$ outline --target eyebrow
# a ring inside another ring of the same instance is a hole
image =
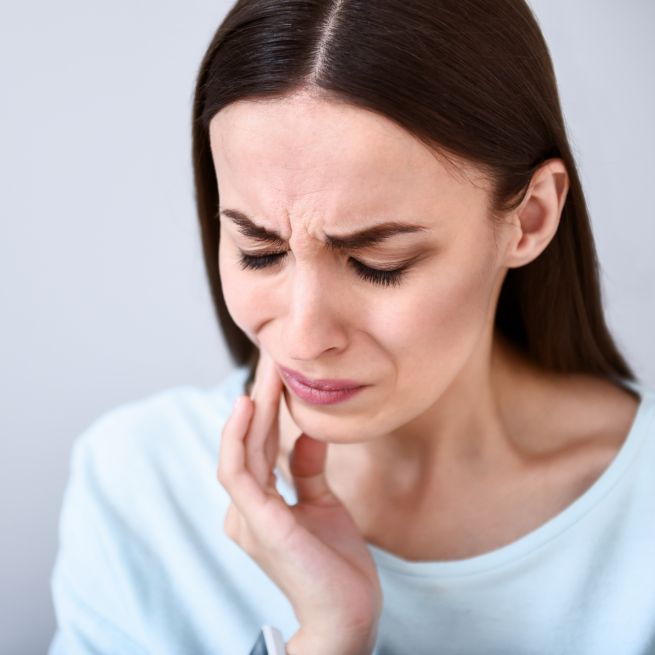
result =
[[[429,230],[425,226],[394,222],[386,222],[343,236],[336,236],[326,235],[326,246],[331,249],[340,250],[360,250],[380,243],[398,234],[425,231]],[[219,213],[229,218],[236,224],[243,235],[264,243],[279,247],[285,246],[286,241],[276,232],[255,224],[248,216],[238,210],[226,209],[221,209]]]

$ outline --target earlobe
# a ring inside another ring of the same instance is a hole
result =
[[[520,227],[521,235],[507,253],[506,265],[510,268],[515,268],[528,264],[539,256],[551,241],[557,231],[569,188],[569,177],[562,159],[551,159],[543,163],[532,176],[529,187],[521,204],[514,212]]]

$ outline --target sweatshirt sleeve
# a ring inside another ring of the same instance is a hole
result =
[[[69,476],[63,497],[59,521],[59,543],[50,583],[57,624],[48,655],[183,655],[231,655],[251,650],[256,627],[269,621],[291,635],[299,627],[289,600],[259,566],[222,529],[231,498],[215,477],[221,434],[245,372],[240,369],[211,390],[182,386],[165,389],[106,411],[78,436],[71,451]]]
[[[125,524],[111,499],[111,490],[98,474],[97,463],[89,446],[89,434],[107,426],[105,421],[92,427],[74,443],[70,460],[70,474],[64,494],[59,521],[59,546],[50,581],[57,627],[47,655],[141,655],[148,652],[141,639],[141,629],[130,610],[131,598],[125,587],[124,547],[129,541]],[[112,479],[112,484],[121,485],[121,479]]]

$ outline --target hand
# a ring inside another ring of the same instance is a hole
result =
[[[289,600],[301,626],[287,645],[289,655],[369,655],[373,650],[382,603],[382,592],[375,564],[363,538],[350,514],[328,486],[325,474],[328,444],[314,439],[304,433],[297,439],[290,456],[290,469],[298,499],[295,505],[289,506],[276,489],[274,469],[279,447],[278,412],[283,384],[270,357],[261,351],[251,398],[241,394],[223,429],[217,477],[232,499],[224,523],[225,533],[242,548],[278,586]]]

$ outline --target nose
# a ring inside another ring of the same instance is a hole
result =
[[[337,281],[315,263],[305,261],[301,264],[296,263],[295,268],[290,278],[291,289],[288,297],[288,309],[282,329],[288,355],[295,360],[316,360],[326,351],[340,351],[346,347],[347,341],[345,308],[347,304],[347,298],[343,290],[337,289]]]

